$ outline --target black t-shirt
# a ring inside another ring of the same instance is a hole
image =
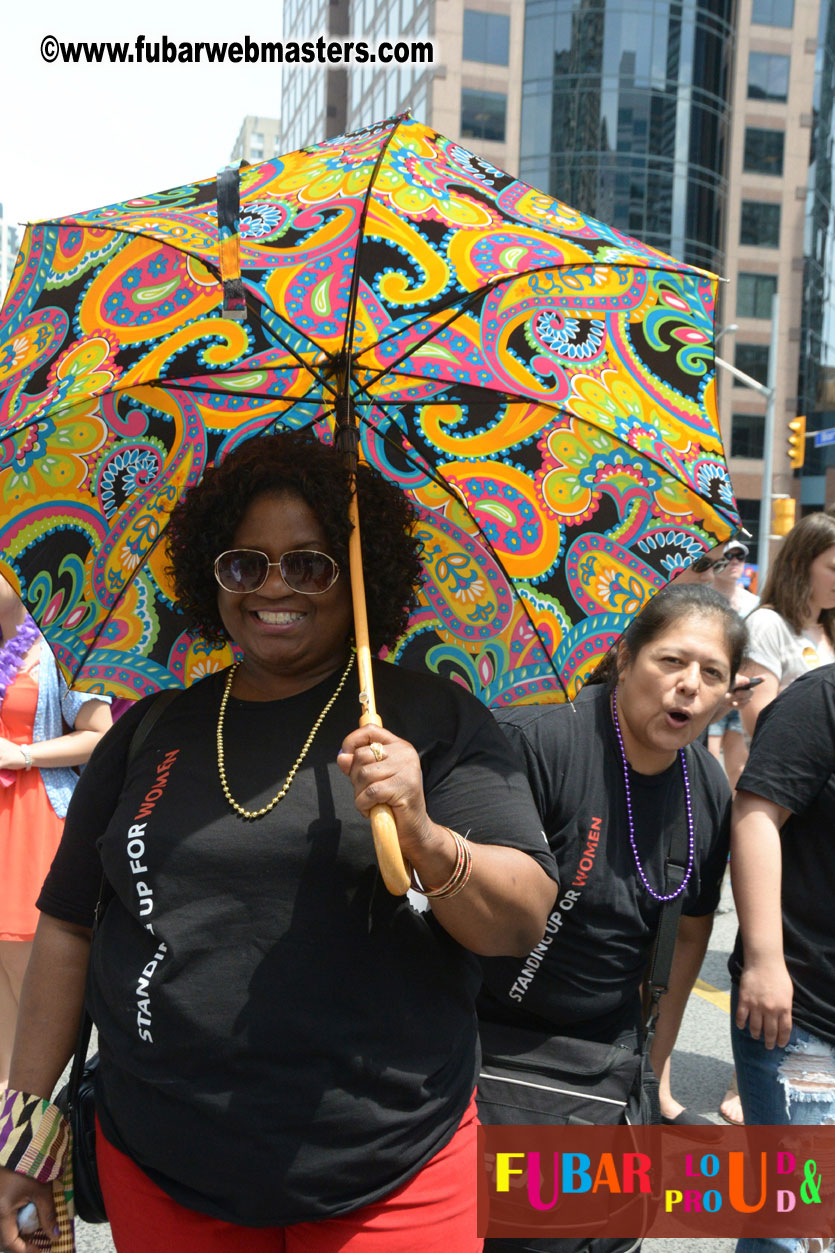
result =
[[[379,879],[368,822],[355,810],[352,785],[335,764],[341,742],[359,719],[354,675],[324,721],[285,799],[257,822],[235,816],[222,795],[217,769],[216,728],[224,675],[212,675],[185,692],[168,707],[125,772],[126,745],[147,704],[128,712],[99,745],[75,792],[58,853],[38,903],[43,912],[89,926],[102,872],[96,846],[115,894],[100,927],[91,960],[90,1007],[99,1030],[101,1118],[105,1134],[182,1205],[251,1226],[282,1225],[345,1212],[370,1202],[403,1183],[453,1135],[475,1084],[477,960],[439,927],[422,896],[392,897]],[[499,728],[478,701],[445,680],[381,664],[375,666],[377,705],[385,727],[413,743],[421,757],[429,815],[477,841],[518,846],[557,876],[528,787]],[[231,792],[249,810],[266,805],[293,764],[339,676],[286,700],[260,703],[229,700],[225,725],[226,768]]]
[[[793,1018],[797,1025],[835,1045],[835,664],[827,664],[799,678],[762,711],[758,719],[748,761],[737,787],[773,802],[791,812],[781,830],[783,943],[786,963],[794,985]],[[745,958],[739,933],[728,965],[733,978],[738,981]]]
[[[581,692],[573,705],[512,708],[498,713],[504,730],[521,753],[559,870],[560,892],[542,941],[525,960],[510,958],[482,959],[485,985],[478,1011],[486,1019],[522,1023],[575,1037],[609,1041],[636,1026],[640,1015],[639,990],[647,969],[661,908],[640,880],[629,838],[622,763],[611,717],[608,688],[592,685]],[[717,906],[729,842],[730,791],[721,767],[700,744],[686,748],[694,825],[694,865],[684,892],[683,912],[694,917],[711,913]],[[673,829],[686,829],[685,789],[679,760],[657,775],[630,774],[636,844],[646,877],[656,893],[664,894],[664,865]]]

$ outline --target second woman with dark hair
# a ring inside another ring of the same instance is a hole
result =
[[[86,772],[69,815],[64,840],[39,902],[42,914],[11,1075],[15,1089],[48,1098],[69,1053],[82,992],[101,863],[115,892],[93,946],[89,997],[101,1052],[98,1154],[105,1203],[119,1253],[145,1253],[151,1231],[168,1247],[205,1253],[330,1253],[348,1246],[359,1253],[475,1253],[475,998],[478,954],[525,953],[540,936],[555,893],[555,870],[527,785],[490,713],[454,684],[381,663],[375,667],[377,706],[385,726],[356,729],[359,710],[347,560],[347,482],[340,454],[300,435],[285,434],[247,444],[191,491],[172,518],[170,551],[179,599],[194,624],[209,638],[230,638],[243,654],[235,667],[205,679],[172,701],[126,769],[127,747],[143,706],[126,713]],[[418,569],[412,510],[403,496],[367,467],[360,467],[359,493],[372,640],[393,644],[412,602]],[[377,872],[367,815],[378,802],[391,806],[403,855],[415,873],[409,897],[389,896]],[[0,1244],[23,1253],[10,1212],[33,1196],[50,1231],[50,1197],[24,1179],[0,1171]]]
[[[686,865],[681,891],[682,911],[668,992],[662,998],[651,1059],[662,1082],[662,1111],[667,1122],[704,1121],[682,1110],[665,1088],[665,1073],[681,1016],[706,949],[729,847],[730,789],[720,765],[697,740],[733,686],[746,644],[745,626],[723,597],[707,586],[675,584],[656,595],[625,632],[615,655],[610,682],[583,688],[573,705],[510,708],[498,714],[504,729],[522,755],[560,875],[561,890],[543,940],[526,959],[504,958],[482,960],[486,983],[479,1004],[484,1053],[492,1071],[504,1067],[494,1048],[500,1040],[503,1058],[525,1053],[525,1043],[560,1036],[638,1049],[642,1033],[642,992],[665,895],[665,866],[674,834],[682,836]],[[559,1239],[508,1242],[514,1251],[563,1249]],[[489,1106],[501,1081],[486,1075],[480,1080],[479,1094]],[[504,1242],[487,1240],[485,1250],[504,1250]],[[523,1114],[516,1122],[538,1121]]]

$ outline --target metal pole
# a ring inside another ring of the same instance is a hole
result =
[[[777,374],[777,359],[779,339],[779,296],[774,292],[771,315],[772,320],[767,385],[768,392],[765,416],[764,433],[763,466],[759,535],[757,553],[757,588],[761,596],[768,570],[773,490],[773,451],[775,424],[775,405]]]
[[[742,371],[732,364],[719,357],[715,357],[715,363],[723,369],[739,380],[745,385],[757,391],[765,397],[769,396],[769,388]]]

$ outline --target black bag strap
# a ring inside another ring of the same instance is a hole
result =
[[[683,904],[683,891],[672,899],[666,900],[662,907],[647,978],[650,1002],[644,1037],[644,1048],[648,1048],[654,1033],[661,997],[668,989],[680,917]],[[669,897],[680,888],[686,873],[689,854],[689,824],[679,826],[671,833],[669,849],[665,863],[665,882],[664,895]]]
[[[134,731],[128,746],[125,762],[125,771],[136,756],[164,711],[180,693],[180,689],[166,689],[158,694],[156,698],[149,706]],[[67,1088],[67,1101],[68,1109],[75,1104],[86,1061],[93,1022],[85,1004],[82,1010],[72,1067]],[[113,893],[112,887],[103,872],[96,906],[91,936],[91,945]]]
[[[665,901],[662,907],[648,978],[651,987],[660,987],[662,991],[667,991],[679,921],[683,903],[683,893],[679,893],[674,899]],[[674,833],[665,865],[665,895],[670,896],[680,888],[686,873],[688,854],[688,841],[686,833],[683,829]]]

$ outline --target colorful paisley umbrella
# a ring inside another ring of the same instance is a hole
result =
[[[206,468],[244,440],[281,428],[312,428],[322,440],[333,438],[336,409],[350,410],[358,425],[361,455],[411,494],[420,512],[427,575],[420,606],[390,658],[450,675],[491,705],[562,699],[575,691],[636,610],[678,570],[734,532],[739,523],[716,416],[713,345],[714,277],[642,245],[540,193],[406,116],[322,144],[187,186],[28,227],[0,322],[0,567],[18,588],[75,686],[129,696],[192,681],[229,660],[186,632],[167,577],[163,533],[169,509]]]

